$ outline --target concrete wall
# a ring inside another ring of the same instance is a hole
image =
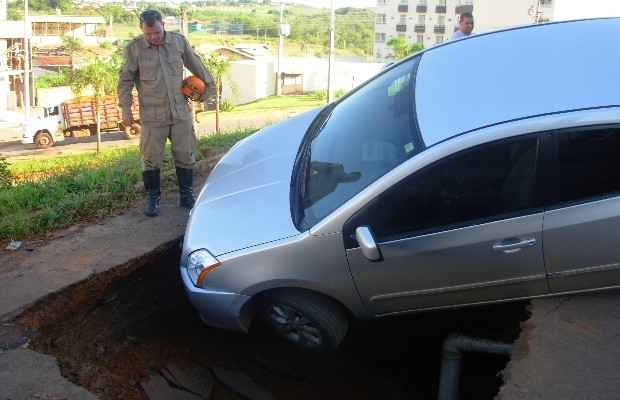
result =
[[[275,66],[273,60],[244,60],[232,62],[229,72],[229,78],[225,80],[222,94],[224,99],[236,104],[242,104],[275,94]],[[327,86],[328,64],[327,60],[312,58],[285,58],[283,62],[282,71],[286,73],[302,73],[304,92],[326,90]],[[348,91],[361,84],[381,70],[384,64],[380,63],[337,62],[335,69],[335,90],[342,89]]]
[[[296,72],[303,73],[304,89],[305,92],[323,90],[327,90],[328,70],[328,60],[313,58],[287,58],[283,64],[283,72]],[[335,65],[335,90],[342,89],[348,91],[357,86],[376,74],[385,65],[381,63],[367,63],[338,61]]]

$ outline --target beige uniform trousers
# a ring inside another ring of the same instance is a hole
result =
[[[140,149],[142,157],[142,171],[160,169],[162,165],[166,140],[170,139],[172,146],[172,153],[174,161],[176,167],[188,169],[193,169],[195,164],[195,160],[196,138],[191,118],[186,120],[175,120],[171,125],[157,126],[155,127],[146,125],[142,126],[140,141]]]

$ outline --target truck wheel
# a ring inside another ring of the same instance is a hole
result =
[[[54,142],[52,136],[47,132],[38,132],[35,136],[34,141],[37,147],[37,148],[44,149],[53,146]]]
[[[274,330],[277,335],[294,344],[308,350],[319,351],[336,350],[348,330],[348,318],[342,307],[329,299],[314,293],[291,290],[275,292],[265,298],[260,311],[263,320]]]

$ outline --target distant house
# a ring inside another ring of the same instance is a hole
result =
[[[87,45],[96,45],[105,35],[106,22],[104,18],[100,16],[76,16],[54,15],[49,15],[45,16],[30,16],[32,31],[31,45],[36,46],[52,46],[61,44],[63,36],[70,36],[80,40]]]
[[[235,45],[234,49],[247,55],[253,58],[270,56],[269,47],[263,44],[255,43],[245,44],[242,43]]]

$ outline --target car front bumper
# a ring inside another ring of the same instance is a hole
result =
[[[198,312],[203,321],[209,326],[230,330],[247,332],[249,327],[249,320],[243,317],[242,312],[243,307],[251,297],[236,293],[210,288],[209,289],[197,288],[192,282],[185,268],[181,267],[180,272],[185,290],[191,303]]]

